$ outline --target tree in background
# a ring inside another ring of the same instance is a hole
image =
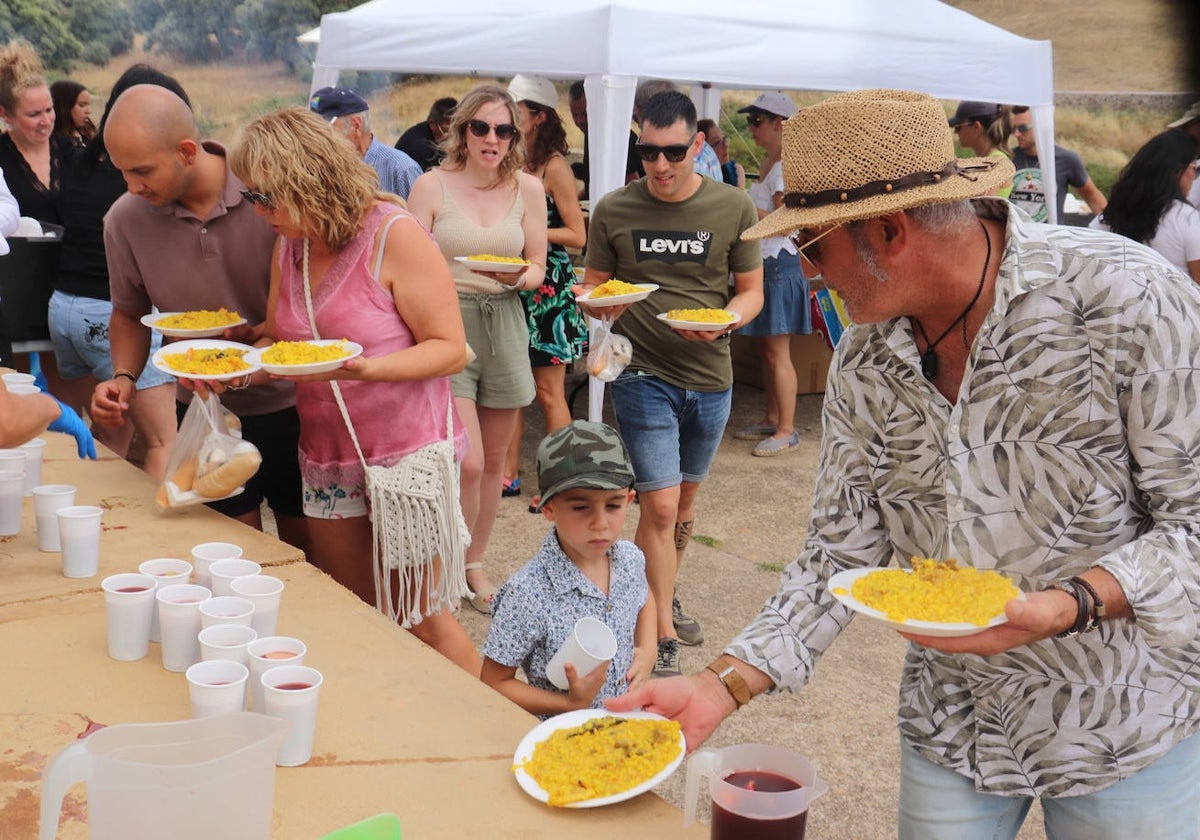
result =
[[[313,0],[246,0],[236,9],[236,22],[245,36],[246,57],[259,60],[281,60],[291,73],[305,63],[305,57],[296,37],[314,26],[322,13],[317,2]]]
[[[84,44],[80,59],[91,63],[104,65],[114,57],[128,52],[132,46],[135,33],[134,16],[126,4],[113,0],[71,0],[69,30]]]
[[[0,4],[0,42],[7,42],[17,37],[24,38],[32,45],[45,65],[49,67],[67,69],[83,53],[83,45],[71,29],[71,17],[63,3],[58,0],[3,0]]]

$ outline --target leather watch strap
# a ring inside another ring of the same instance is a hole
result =
[[[749,687],[734,665],[734,661],[730,656],[722,655],[705,667],[716,674],[732,698],[739,709],[751,700],[751,695]]]

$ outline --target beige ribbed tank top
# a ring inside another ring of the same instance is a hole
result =
[[[435,169],[434,172],[442,186],[442,208],[433,221],[432,231],[454,277],[458,294],[500,294],[513,292],[500,284],[473,272],[453,257],[487,253],[500,256],[521,257],[524,249],[523,214],[523,202],[519,188],[515,189],[514,201],[507,215],[498,223],[484,228],[465,216]]]

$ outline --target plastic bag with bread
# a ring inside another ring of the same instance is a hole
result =
[[[599,319],[589,339],[590,348],[587,359],[588,374],[604,382],[612,382],[625,369],[632,359],[632,345],[629,339],[612,332],[612,322],[607,319]]]
[[[223,407],[215,393],[203,397],[194,395],[176,437],[176,441],[167,465],[166,479],[160,486],[156,495],[156,504],[161,511],[228,498],[241,492],[246,481],[257,472],[261,464],[261,456],[255,445],[240,439],[240,421]],[[236,424],[236,428],[230,428],[230,417]]]

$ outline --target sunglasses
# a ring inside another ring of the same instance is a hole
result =
[[[504,123],[492,125],[482,120],[470,119],[466,124],[471,134],[478,138],[484,138],[488,136],[489,132],[494,131],[498,140],[505,141],[513,139],[518,131],[512,123]]]
[[[694,133],[691,140],[685,144],[675,144],[663,146],[639,143],[634,144],[640,159],[646,163],[656,162],[660,154],[664,156],[669,163],[678,163],[684,160],[696,136]]]
[[[795,246],[800,256],[812,266],[821,259],[818,242],[829,234],[846,224],[846,222],[840,222],[808,240],[802,240],[803,230],[798,231],[789,237]]]
[[[1014,132],[1021,134],[1027,133],[1033,130],[1032,124],[1023,124],[1019,125],[1014,125],[1013,128]]]
[[[252,205],[264,207],[272,211],[275,207],[273,198],[270,194],[263,193],[248,189],[242,189],[240,192],[241,196]]]

